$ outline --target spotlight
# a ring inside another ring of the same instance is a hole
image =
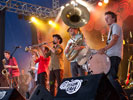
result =
[[[54,22],[50,20],[48,21],[49,25],[50,25],[55,28],[57,27],[57,24]]]
[[[52,23],[51,19],[50,21],[48,21],[49,24],[53,24]]]
[[[98,6],[102,6],[104,4],[101,2],[102,1],[98,2]]]
[[[109,3],[109,0],[104,0],[105,5],[106,4]]]
[[[36,23],[37,21],[35,17],[31,17],[31,21]]]

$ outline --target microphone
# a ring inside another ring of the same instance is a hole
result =
[[[21,48],[21,46],[16,46],[16,48]]]

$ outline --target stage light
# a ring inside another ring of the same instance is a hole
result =
[[[48,24],[55,28],[57,27],[57,24],[54,22],[50,20],[48,23],[50,23]]]
[[[47,22],[50,24],[52,24],[52,21]]]
[[[101,2],[102,1],[98,2],[98,6],[102,6],[104,4]]]
[[[104,0],[105,5],[106,4],[109,3],[109,0]]]
[[[31,17],[31,21],[36,23],[37,21],[35,17]]]

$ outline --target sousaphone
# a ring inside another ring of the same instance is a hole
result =
[[[70,5],[64,8],[62,12],[61,17],[65,24],[73,28],[78,28],[83,26],[88,23],[90,16],[90,14],[86,7],[80,4],[72,5],[71,3]]]
[[[65,24],[73,28],[78,28],[83,26],[88,23],[90,16],[89,12],[86,7],[80,4],[74,4],[76,5],[71,4],[70,5],[64,8],[62,12],[61,17]],[[83,37],[81,33],[80,35],[82,36],[78,39],[77,38],[77,42],[76,40],[75,43],[71,45],[71,46],[68,53],[66,54],[65,54],[67,59],[70,61],[74,59],[76,59],[74,58],[78,55],[79,51],[80,50],[75,50],[72,48],[76,45],[82,45],[83,41]]]

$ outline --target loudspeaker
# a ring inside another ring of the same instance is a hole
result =
[[[42,85],[37,85],[33,92],[32,93],[29,99],[30,100],[53,100],[53,97],[47,89]]]
[[[102,74],[99,74],[95,75],[91,75],[80,77],[68,78],[64,79],[62,83],[59,87],[56,97],[55,96],[54,100],[119,100],[119,98],[115,90],[111,84],[110,83],[106,76],[107,75]]]
[[[124,89],[128,96],[129,100],[133,100],[133,87],[128,88]]]
[[[25,98],[14,88],[12,89],[8,88],[0,87],[0,100],[25,100]]]

